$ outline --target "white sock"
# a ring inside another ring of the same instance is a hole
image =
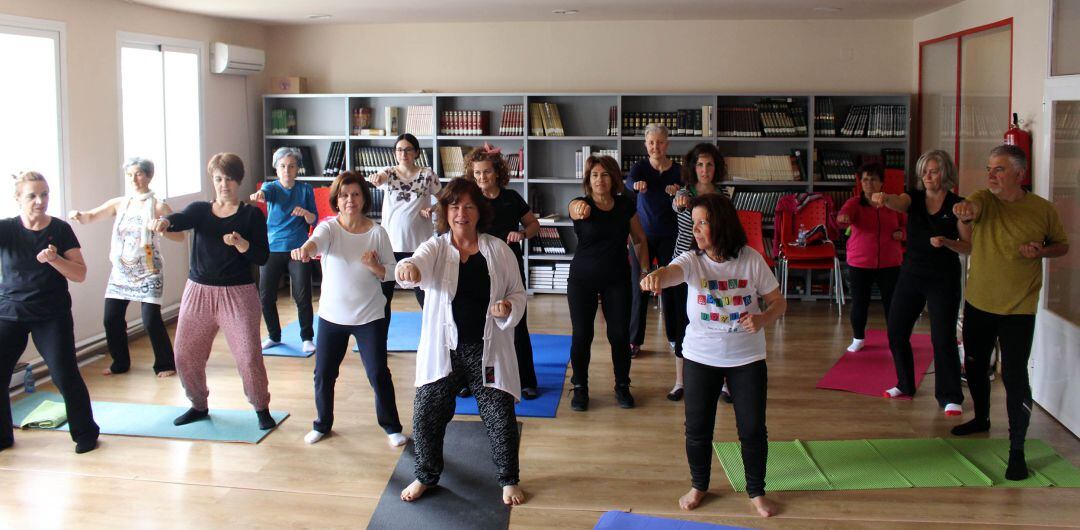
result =
[[[407,438],[401,433],[393,433],[388,435],[388,442],[391,447],[399,447],[406,444]]]
[[[281,344],[281,342],[273,340],[269,338],[263,340],[261,345],[262,349],[267,349]]]
[[[891,398],[896,398],[905,394],[896,387],[894,387],[885,391],[885,396]]]
[[[309,340],[307,340],[302,342],[302,351],[305,353],[313,353],[316,349],[314,342]]]
[[[320,432],[316,430],[311,430],[304,438],[305,443],[309,444],[313,444],[318,442],[325,437],[325,433]]]
[[[725,382],[722,387],[721,393],[730,394],[730,392],[727,383]]]
[[[963,410],[961,405],[952,403],[948,403],[944,409],[944,414],[947,416],[958,416],[962,415]]]
[[[856,352],[861,350],[864,346],[865,340],[863,339],[853,339],[852,343],[848,346],[847,351],[850,352]]]

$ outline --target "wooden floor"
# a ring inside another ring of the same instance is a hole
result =
[[[347,357],[338,384],[335,435],[311,447],[302,441],[315,416],[311,377],[315,359],[267,357],[273,408],[293,415],[258,445],[104,436],[97,451],[77,456],[66,432],[17,431],[15,447],[0,453],[0,528],[76,528],[365,527],[402,450],[389,448],[374,416],[372,394],[356,355]],[[780,515],[767,521],[754,515],[744,494],[732,492],[719,465],[715,465],[710,498],[695,512],[682,512],[675,501],[690,487],[683,442],[683,407],[664,398],[673,378],[671,355],[658,329],[659,315],[652,313],[644,354],[634,361],[631,375],[638,408],[624,411],[615,405],[611,365],[599,316],[591,375],[592,405],[587,413],[572,412],[565,394],[555,419],[525,418],[521,450],[521,476],[528,503],[512,510],[511,528],[591,528],[605,510],[619,510],[719,524],[765,528],[927,528],[1066,527],[1080,525],[1080,489],[924,489],[827,492],[777,492],[769,495],[783,507]],[[813,388],[817,380],[834,363],[850,340],[849,327],[826,302],[793,302],[786,318],[767,331],[769,372],[768,428],[771,440],[942,437],[959,421],[943,417],[932,395],[933,374],[922,383],[924,391],[915,401],[893,401]],[[83,368],[94,400],[188,405],[177,378],[154,379],[149,341],[143,337],[133,343],[134,367],[130,373],[106,378],[99,373],[109,362],[101,358]],[[208,369],[211,407],[249,409],[223,337],[218,338]],[[565,297],[550,295],[530,298],[529,319],[532,332],[569,334]],[[1040,409],[1033,416],[1029,437],[1043,439],[1074,463],[1080,463],[1079,441]],[[392,353],[389,358],[398,391],[398,406],[407,434],[411,434],[413,353]],[[1007,437],[1003,388],[994,382],[992,436]],[[721,407],[716,432],[717,440],[737,440],[730,407]],[[418,310],[414,299],[400,291],[394,302],[395,310]],[[284,324],[295,318],[295,309],[283,292],[280,305]],[[879,313],[873,313],[871,327],[884,328]]]

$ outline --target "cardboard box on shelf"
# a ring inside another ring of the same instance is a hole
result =
[[[298,94],[306,92],[306,79],[302,77],[290,76],[272,77],[271,88],[271,92],[281,94]]]

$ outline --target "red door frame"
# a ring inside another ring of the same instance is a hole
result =
[[[1013,18],[1011,17],[999,21],[971,28],[919,43],[919,61],[917,102],[919,114],[916,131],[916,142],[920,155],[923,151],[922,140],[921,119],[923,108],[923,52],[926,45],[933,44],[949,40],[957,39],[956,99],[954,161],[959,169],[960,157],[961,93],[963,37],[999,27],[1010,26],[1010,61],[1009,94],[1008,104],[1009,112],[1005,119],[1007,124],[1012,112],[1012,95],[1013,87],[1012,78],[1013,62],[1014,34],[1012,30]]]

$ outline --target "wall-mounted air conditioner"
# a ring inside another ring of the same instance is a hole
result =
[[[220,74],[248,75],[261,72],[265,65],[265,52],[262,50],[218,42],[213,42],[211,48],[211,72]]]

